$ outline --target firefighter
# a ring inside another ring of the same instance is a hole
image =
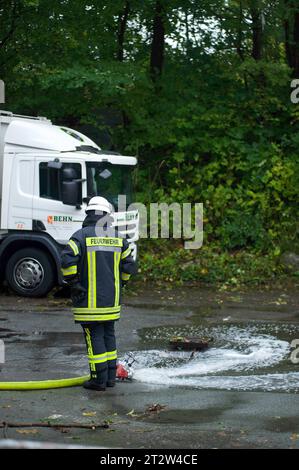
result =
[[[86,216],[81,229],[75,232],[62,252],[62,273],[65,281],[71,288],[71,295],[75,322],[82,325],[87,349],[90,371],[90,379],[83,384],[84,388],[100,391],[115,385],[117,355],[115,333],[115,321],[119,319],[121,307],[121,288],[137,270],[127,239],[120,237],[117,231],[112,227],[111,206],[105,198],[96,196],[91,199],[86,209]]]

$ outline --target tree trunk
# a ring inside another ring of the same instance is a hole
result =
[[[257,61],[262,59],[263,38],[263,34],[262,13],[259,7],[259,2],[256,0],[251,0],[250,5],[250,12],[252,23],[252,57]]]
[[[126,0],[125,3],[123,10],[119,15],[118,20],[117,44],[117,60],[121,62],[123,61],[124,57],[124,41],[127,24],[130,11],[130,1]]]
[[[163,69],[164,60],[165,38],[165,24],[164,26],[165,16],[164,18],[165,11],[161,0],[156,0],[155,11],[153,23],[153,35],[151,47],[150,70],[151,75],[153,80],[161,76]]]
[[[242,0],[239,0],[239,12],[238,27],[237,40],[236,47],[237,53],[240,58],[243,62],[244,59],[243,46],[243,23],[244,19],[243,8]]]
[[[287,60],[288,64],[293,71],[293,75],[295,78],[299,78],[299,7],[297,1],[289,0],[285,0],[286,16],[284,24],[285,36],[285,47]]]
[[[118,17],[117,41],[117,52],[116,57],[119,62],[123,62],[124,58],[124,42],[128,19],[130,12],[131,8],[129,0],[126,0],[123,9],[120,13]],[[122,109],[121,111],[123,128],[127,128],[130,124],[130,120],[128,114],[127,116],[126,110]]]
[[[191,49],[191,44],[190,37],[189,26],[188,9],[186,9],[184,13],[185,17],[185,21],[186,39],[186,55],[188,58],[189,53]]]

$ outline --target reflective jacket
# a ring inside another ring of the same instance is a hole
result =
[[[85,220],[82,228],[73,235],[62,252],[62,273],[66,282],[70,284],[78,282],[87,290],[82,296],[73,298],[73,309],[75,321],[80,323],[102,321],[116,320],[120,317],[121,303],[121,287],[122,281],[127,281],[136,271],[136,266],[127,240],[119,237],[117,232],[110,236],[105,232],[104,236],[98,236],[99,232],[95,225],[101,217],[88,215]]]

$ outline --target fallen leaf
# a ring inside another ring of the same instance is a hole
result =
[[[150,412],[150,413],[154,412],[158,413],[162,410],[166,408],[166,405],[156,404],[152,404],[147,407],[146,412]]]
[[[131,411],[127,413],[127,416],[136,417],[140,416],[139,415],[135,413],[135,411],[133,408]]]
[[[98,413],[96,412],[83,412],[82,415],[85,416],[94,416]]]
[[[22,434],[37,434],[38,432],[38,430],[36,429],[21,429],[16,431],[19,433]]]
[[[64,416],[60,414],[54,414],[50,416],[45,419],[51,420],[55,420],[60,418]]]

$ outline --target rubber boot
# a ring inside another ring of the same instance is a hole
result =
[[[113,364],[112,368],[110,363],[108,366],[108,372],[107,387],[114,387],[116,383],[116,365]]]
[[[86,389],[88,389],[98,391],[105,391],[106,389],[106,387],[104,385],[97,382],[91,379],[83,383],[83,387]]]
[[[114,382],[113,380],[109,381],[111,380],[107,381],[107,387],[111,387],[109,388],[115,387],[116,383],[114,379]]]

